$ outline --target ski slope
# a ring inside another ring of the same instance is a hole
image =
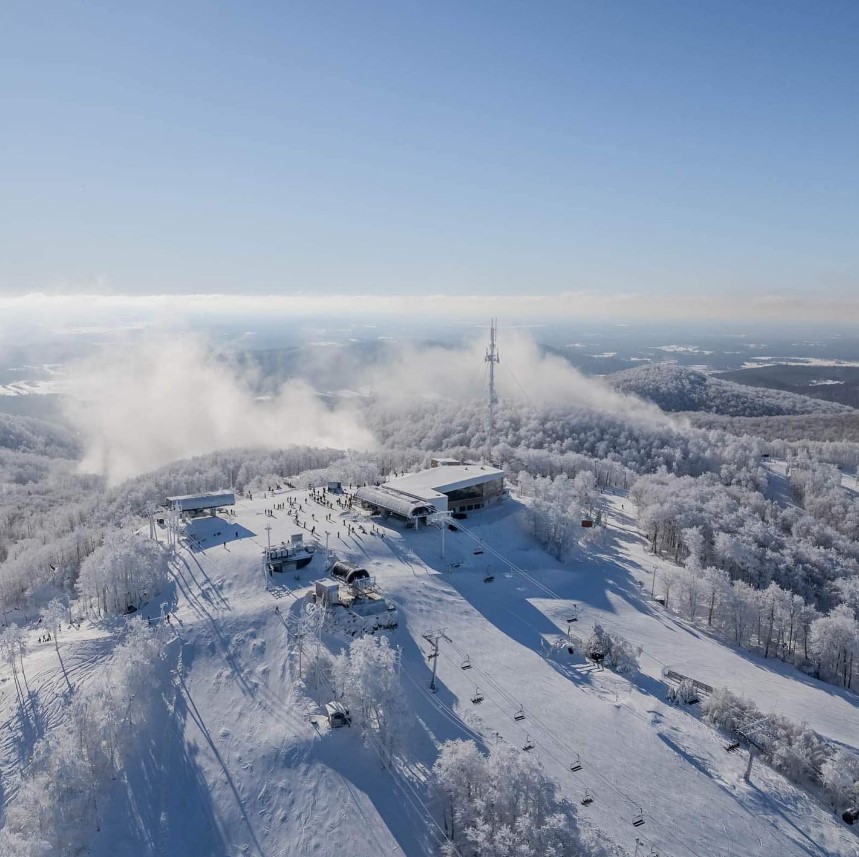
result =
[[[804,793],[761,764],[756,765],[750,785],[742,781],[745,753],[726,754],[723,739],[688,710],[666,705],[660,675],[666,666],[749,695],[765,710],[780,710],[849,745],[859,742],[859,714],[853,698],[780,664],[739,653],[668,615],[646,597],[654,560],[633,527],[625,497],[611,497],[607,539],[593,543],[572,562],[560,564],[540,550],[518,524],[519,505],[514,499],[469,517],[467,532],[445,532],[445,558],[441,558],[441,531],[377,525],[385,536],[355,535],[324,520],[328,511],[308,500],[307,492],[290,492],[302,502],[301,522],[332,533],[330,543],[337,555],[367,567],[400,610],[400,627],[388,634],[402,652],[402,683],[412,717],[401,764],[384,771],[372,746],[364,747],[356,729],[329,730],[309,718],[330,695],[324,684],[316,688],[312,652],[306,650],[301,681],[294,660],[287,659],[287,622],[311,582],[325,572],[321,553],[298,575],[279,575],[268,585],[259,562],[267,537],[278,543],[299,530],[286,512],[265,513],[286,495],[239,499],[235,518],[212,519],[194,527],[200,541],[181,545],[174,567],[174,587],[148,612],[156,621],[162,609],[172,612],[169,693],[140,762],[114,785],[89,853],[98,857],[129,855],[414,855],[433,854],[440,837],[425,807],[427,774],[441,741],[468,737],[487,747],[500,740],[532,749],[566,796],[577,804],[587,792],[595,798],[578,816],[631,856],[637,837],[644,849],[668,857],[859,856],[858,837]],[[579,606],[579,636],[596,620],[643,646],[642,672],[631,680],[592,668],[577,654],[545,658],[543,645],[565,633],[572,604]],[[64,689],[52,643],[29,654],[26,667],[39,709],[53,710]],[[81,678],[107,651],[110,627],[92,625],[61,639],[60,652]],[[0,748],[4,772],[13,767],[20,730],[8,691],[0,702],[11,739]],[[441,629],[436,694],[428,690],[431,670],[425,633]],[[327,633],[323,643],[334,651],[346,643]],[[492,565],[493,583],[483,583],[487,565]],[[335,518],[361,517],[336,510]],[[484,701],[471,703],[478,686]],[[645,825],[631,825],[640,812]]]

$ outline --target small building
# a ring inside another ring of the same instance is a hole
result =
[[[235,495],[233,491],[223,491],[206,492],[198,494],[166,497],[166,507],[171,511],[195,515],[208,512],[214,515],[219,509],[235,505]]]
[[[331,701],[325,705],[328,722],[331,728],[339,728],[345,726],[351,726],[351,716],[348,708],[338,701]]]
[[[500,500],[504,495],[504,471],[488,465],[458,464],[439,464],[431,468],[388,480],[378,490],[415,506],[431,506],[434,511],[464,512],[481,509]]]
[[[446,466],[458,466],[464,463],[459,460],[451,458],[437,457],[432,457],[430,464],[431,468]]]
[[[394,515],[410,522],[417,522],[425,519],[439,510],[430,503],[415,499],[390,490],[383,486],[365,486],[357,489],[354,496],[362,505],[386,516]]]
[[[330,606],[340,603],[339,594],[340,585],[339,581],[322,579],[315,581],[315,593],[317,601],[326,606]]]
[[[339,579],[348,585],[360,587],[365,586],[371,579],[369,572],[365,569],[344,561],[336,561],[332,566],[329,572],[333,578]]]

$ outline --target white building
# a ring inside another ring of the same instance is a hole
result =
[[[356,498],[367,506],[411,520],[420,520],[437,511],[465,512],[475,510],[500,500],[504,492],[504,471],[487,465],[473,464],[440,464],[428,469],[391,479],[380,486],[357,489]]]
[[[166,506],[170,511],[186,513],[201,513],[209,510],[213,515],[217,509],[235,505],[235,494],[230,491],[217,491],[191,495],[174,496],[166,498]]]

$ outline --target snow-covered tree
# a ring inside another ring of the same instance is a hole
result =
[[[161,702],[160,674],[154,667],[162,651],[156,632],[139,620],[131,620],[125,639],[95,673],[91,682],[81,684],[65,710],[59,725],[40,738],[14,798],[7,804],[4,828],[0,832],[0,854],[18,857],[84,853],[86,845],[98,829],[101,801],[111,779],[140,750],[136,738],[152,721],[151,708]]]
[[[408,722],[408,713],[399,679],[399,652],[391,647],[385,636],[366,636],[352,641],[348,650],[334,658],[332,668],[334,686],[339,698],[349,709],[356,724],[367,734],[368,742],[380,750],[383,763],[388,764],[397,751]]]
[[[27,651],[27,642],[25,632],[13,622],[0,635],[0,656],[11,668],[14,682],[20,704],[24,704],[25,695],[19,680],[19,668],[26,684],[26,675],[24,671],[24,657]]]
[[[666,698],[670,702],[678,704],[691,704],[699,701],[699,695],[690,679],[683,679],[678,686],[670,686],[666,694]]]
[[[848,803],[852,805],[859,801],[859,757],[855,753],[839,747],[835,749],[821,765],[821,780],[832,801],[833,808],[837,810],[842,804]]]
[[[167,553],[161,544],[133,533],[117,530],[107,535],[103,544],[81,564],[78,587],[90,611],[99,615],[123,613],[130,608],[137,608],[158,593],[167,582]]]
[[[638,657],[641,653],[641,647],[636,648],[617,633],[607,631],[600,623],[595,623],[591,634],[585,642],[584,649],[587,656],[597,661],[606,667],[618,673],[630,673],[638,670]]]
[[[432,794],[448,837],[443,853],[452,857],[559,857],[604,853],[601,848],[583,843],[572,806],[561,797],[553,780],[545,774],[536,759],[505,744],[495,746],[485,757],[471,741],[451,741],[443,744],[433,769]]]
[[[838,605],[829,614],[815,620],[811,626],[811,645],[814,657],[823,673],[834,678],[846,688],[851,686],[857,652],[859,652],[859,622],[854,618],[852,609],[845,605]]]

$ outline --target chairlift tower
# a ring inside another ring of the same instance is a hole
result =
[[[487,437],[487,462],[491,462],[494,429],[495,407],[497,403],[497,395],[495,385],[495,367],[500,361],[497,349],[496,337],[497,333],[497,319],[492,318],[490,325],[490,339],[484,361],[489,364],[488,416]]]
[[[155,504],[151,502],[147,504],[146,512],[149,524],[149,538],[152,540],[157,540],[157,537],[155,525]]]
[[[448,642],[452,642],[445,632],[445,629],[429,631],[421,636],[430,643],[433,647],[432,651],[428,654],[428,659],[432,661],[432,676],[429,688],[434,694],[436,691],[436,676],[439,651],[439,642],[443,639]]]

